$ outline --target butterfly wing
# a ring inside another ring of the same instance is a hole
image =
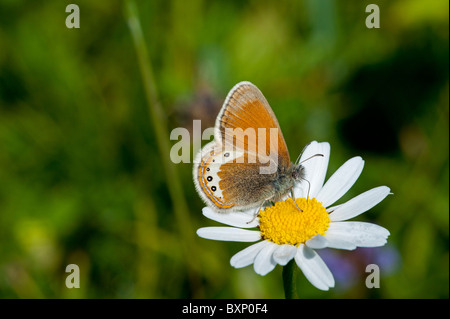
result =
[[[278,167],[286,168],[291,164],[286,144],[277,120],[267,101],[258,88],[249,82],[240,82],[230,91],[216,120],[215,135],[215,140],[204,147],[199,153],[194,163],[194,181],[198,192],[207,204],[219,211],[225,211],[242,210],[262,205],[265,201],[272,198],[276,192],[273,181],[277,178]],[[266,172],[262,174],[261,168],[269,168]],[[270,169],[273,165],[276,170]]]
[[[288,167],[290,164],[290,159],[286,143],[276,117],[267,101],[259,89],[250,82],[245,81],[237,84],[231,89],[219,114],[216,121],[216,128],[215,137],[223,143],[241,148],[250,153],[256,152],[260,156],[267,156],[278,165],[282,167]],[[256,138],[249,137],[254,131]]]
[[[271,197],[273,193],[273,188],[272,181],[276,177],[276,173],[270,174],[260,174],[260,162],[252,163],[248,158],[249,154],[241,150],[228,149],[211,141],[207,146],[206,145],[198,155],[194,167],[194,180],[197,190],[206,204],[218,211],[229,211],[249,209],[256,206],[260,206],[263,202]]]

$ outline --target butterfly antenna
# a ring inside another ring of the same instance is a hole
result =
[[[324,155],[319,153],[314,155],[313,155],[306,159],[301,162],[300,164],[304,163],[304,162],[309,160],[310,159],[315,157],[318,156],[324,157]],[[302,178],[302,180],[306,181],[308,184],[307,201],[309,200],[310,186],[310,182],[306,179]]]
[[[298,164],[301,157],[302,153],[300,153],[297,158],[295,162],[296,166]]]
[[[309,199],[310,187],[310,182],[306,179],[302,178],[302,180],[306,181],[308,184],[307,201]]]
[[[295,164],[298,164],[299,161],[304,152],[309,144],[311,144],[311,142],[307,144],[306,144],[300,153],[295,162]]]
[[[301,162],[299,163],[301,164],[311,159],[312,158],[316,157],[317,156],[323,157],[324,155],[319,153],[314,155],[313,155],[309,157]]]

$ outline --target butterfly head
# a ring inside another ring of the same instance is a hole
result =
[[[304,179],[305,174],[305,170],[303,165],[299,164],[294,164],[293,166],[292,164],[292,169],[290,173],[291,176],[294,181],[299,181],[303,179]]]

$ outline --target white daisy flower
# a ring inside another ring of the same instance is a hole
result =
[[[253,218],[255,210],[227,213],[218,213],[207,207],[203,208],[203,215],[211,219],[233,227],[207,227],[196,230],[199,237],[215,240],[245,242],[257,242],[234,255],[229,262],[233,267],[240,268],[253,264],[255,272],[261,275],[265,275],[274,269],[277,264],[284,266],[293,259],[309,281],[318,289],[327,290],[335,285],[334,277],[327,266],[315,250],[327,247],[331,248],[352,250],[358,247],[376,247],[385,245],[390,232],[382,227],[371,223],[351,221],[346,221],[368,210],[380,202],[391,192],[387,186],[377,187],[365,192],[342,204],[335,206],[331,206],[348,191],[358,178],[365,164],[361,157],[352,158],[342,165],[324,184],[330,153],[330,143],[319,143],[314,141],[304,150],[300,162],[316,154],[323,154],[323,157],[315,157],[305,162],[305,179],[311,184],[304,182],[296,184],[294,192],[297,204],[304,212],[299,212],[296,206],[292,204],[292,199],[286,195],[284,199],[260,211],[257,218]],[[260,230],[249,230],[256,227]],[[309,199],[306,198],[309,189]]]

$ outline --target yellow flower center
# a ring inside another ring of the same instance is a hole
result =
[[[330,222],[326,209],[315,198],[311,199],[301,198],[296,199],[296,202],[301,211],[297,207],[291,197],[284,201],[276,202],[274,206],[267,207],[259,213],[260,224],[259,227],[262,238],[273,242],[280,245],[285,244],[295,245],[297,246],[318,234],[324,235]]]

